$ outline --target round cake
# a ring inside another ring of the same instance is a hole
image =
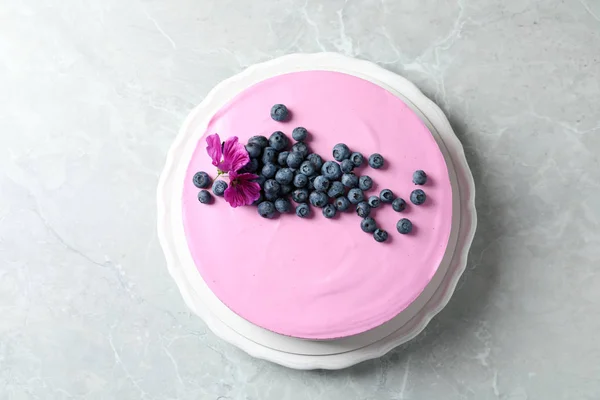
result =
[[[454,202],[450,169],[436,140],[425,124],[400,97],[373,82],[346,73],[316,70],[288,73],[271,77],[240,92],[211,117],[192,153],[183,185],[182,204],[184,231],[191,256],[202,279],[221,302],[242,318],[260,327],[287,336],[319,340],[341,338],[365,332],[381,325],[402,313],[422,293],[440,266],[446,254],[454,251],[450,243]],[[282,131],[293,145],[292,132],[295,127],[304,127],[309,133],[306,144],[326,161],[333,160],[332,149],[340,142],[365,156],[365,162],[353,171],[358,176],[370,175],[374,183],[373,188],[365,192],[365,196],[379,196],[383,189],[391,189],[395,198],[403,198],[408,205],[400,213],[387,203],[370,211],[378,227],[388,233],[387,241],[380,243],[361,229],[361,219],[354,211],[338,212],[335,218],[327,219],[318,208],[312,207],[312,218],[300,218],[294,213],[285,213],[271,219],[262,218],[253,205],[234,208],[218,195],[210,205],[198,202],[199,189],[192,180],[198,171],[205,171],[215,179],[217,170],[207,152],[206,138],[217,133],[223,139],[235,136],[244,144],[254,135],[270,136],[275,131]],[[274,104],[284,104],[290,115],[281,122],[271,117],[271,110]],[[366,160],[373,153],[380,153],[385,160],[383,168],[371,168]],[[422,189],[427,195],[424,204],[416,205],[409,200],[414,189]],[[402,218],[412,221],[412,230],[407,234],[400,233],[397,224]],[[423,185],[415,185],[412,174],[418,170],[426,171],[427,179]]]

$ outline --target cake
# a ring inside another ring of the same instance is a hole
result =
[[[282,335],[305,339],[328,340],[356,335],[378,327],[404,312],[424,290],[454,250],[451,234],[453,230],[453,191],[452,170],[434,136],[422,119],[397,95],[382,85],[353,75],[340,72],[313,70],[287,73],[266,78],[236,94],[211,116],[190,153],[183,184],[182,215],[186,243],[199,275],[218,299],[236,314],[254,325]],[[283,214],[274,219],[260,218],[255,206],[233,208],[221,198],[208,205],[200,203],[193,177],[199,171],[207,171],[215,178],[217,172],[206,152],[206,138],[217,133],[223,138],[235,136],[244,144],[254,135],[270,136],[274,131],[283,131],[292,142],[292,130],[300,126],[308,129],[310,150],[332,161],[332,148],[340,142],[365,155],[380,153],[385,159],[385,168],[372,169],[365,164],[356,170],[356,175],[369,175],[375,183],[369,195],[388,189],[409,203],[405,211],[397,212],[389,205],[372,210],[379,226],[390,234],[386,243],[379,243],[359,228],[361,220],[354,212],[340,213],[332,220],[315,211],[310,219],[299,218],[294,214]],[[276,121],[269,115],[273,104],[285,104],[291,115],[286,121]],[[427,202],[417,206],[409,202],[410,193],[418,187],[427,193]],[[396,228],[397,221],[406,218],[413,222],[410,234],[400,234]],[[426,171],[427,183],[417,187],[412,178],[416,170]]]

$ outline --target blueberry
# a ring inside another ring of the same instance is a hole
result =
[[[383,189],[380,193],[380,198],[383,203],[392,203],[394,199],[394,195],[392,191],[389,189]]]
[[[307,131],[304,127],[297,127],[293,129],[292,134],[293,139],[297,141],[304,141],[307,137],[308,132]]]
[[[311,193],[310,192],[309,198],[310,204],[316,207],[322,208],[323,207],[327,204],[328,199],[325,193],[316,191]]]
[[[275,163],[275,162],[277,158],[277,150],[276,150],[272,147],[265,147],[263,151],[262,157],[262,161],[264,164],[269,163]]]
[[[307,218],[310,214],[310,207],[305,203],[301,203],[296,206],[296,215],[302,218]]]
[[[342,173],[341,169],[338,163],[337,163],[333,161],[328,161],[323,164],[321,171],[322,175],[329,179],[330,180],[337,180],[341,177]]]
[[[405,210],[407,204],[406,203],[402,198],[396,198],[392,203],[392,208],[397,212],[401,212],[404,210]]]
[[[380,206],[381,202],[380,198],[377,196],[370,196],[368,199],[368,203],[371,208],[377,208]]]
[[[314,176],[309,177],[309,179],[308,183],[306,187],[309,191],[311,191],[315,190],[314,183],[315,178],[316,180],[316,175],[312,175]]]
[[[272,163],[266,163],[263,167],[261,172],[264,177],[269,178],[273,178],[276,174],[279,168],[274,164]]]
[[[306,157],[308,161],[309,161],[314,165],[317,170],[321,170],[321,169],[323,165],[323,161],[321,157],[317,154],[313,153],[311,154],[310,154]]]
[[[282,198],[278,198],[275,202],[274,204],[277,211],[281,213],[287,213],[291,211],[291,204],[288,199]]]
[[[257,136],[252,136],[248,141],[248,143],[254,143],[258,145],[259,147],[264,149],[264,148],[269,146],[269,142],[267,138],[265,136],[259,135],[255,135]]]
[[[323,192],[326,192],[330,185],[330,181],[328,179],[321,175],[316,177],[313,183],[315,190]]]
[[[371,208],[367,202],[363,201],[363,202],[358,203],[356,207],[356,212],[359,217],[364,218],[368,217],[370,213],[371,209]]]
[[[403,234],[407,234],[411,232],[413,227],[412,223],[409,219],[403,218],[398,221],[396,226],[399,233]]]
[[[376,222],[373,218],[369,217],[367,217],[361,221],[361,229],[365,232],[369,233],[373,233],[377,228]]]
[[[206,190],[201,190],[198,194],[198,199],[200,203],[205,204],[210,204],[212,201],[212,197],[210,193]]]
[[[258,159],[254,158],[251,158],[249,162],[242,168],[242,172],[246,172],[253,173],[257,171],[259,166],[259,162]]]
[[[410,196],[410,200],[413,204],[417,205],[421,205],[422,204],[426,201],[426,195],[424,191],[420,189],[417,189],[412,192]]]
[[[287,166],[287,158],[289,154],[289,152],[287,151],[283,151],[282,153],[281,151],[277,157],[277,164],[283,167]]]
[[[324,208],[323,206],[322,212],[325,217],[330,219],[331,218],[335,217],[337,211],[335,206],[332,204],[327,204]]]
[[[340,167],[343,173],[351,173],[354,168],[354,164],[349,159],[345,159],[347,160],[343,160],[340,164]]]
[[[265,182],[267,178],[262,175],[258,175],[258,179],[257,177],[254,181],[258,183],[261,188],[263,188]]]
[[[354,167],[360,167],[362,164],[364,160],[364,158],[362,154],[358,152],[355,152],[351,154],[349,160],[353,163]]]
[[[416,170],[413,174],[413,183],[417,185],[424,185],[427,181],[427,177],[426,173],[422,170]]]
[[[351,189],[350,189],[347,196],[349,201],[353,204],[357,204],[363,201],[364,199],[364,195],[361,189],[357,188],[353,188]]]
[[[278,192],[267,192],[264,194],[264,198],[269,201],[273,202],[278,198],[280,197],[280,193]]]
[[[308,183],[308,177],[302,173],[297,173],[294,178],[294,179],[293,183],[295,187],[300,188],[305,187]]]
[[[349,157],[351,153],[347,145],[341,143],[334,145],[333,152],[333,158],[337,161],[339,162],[345,159],[349,158]]]
[[[280,190],[281,186],[276,180],[272,179],[267,179],[264,185],[263,191],[264,189],[265,194],[278,194]]]
[[[279,151],[283,151],[288,145],[288,139],[283,132],[279,131],[276,131],[270,136],[269,141],[270,146],[274,148],[275,150]]]
[[[330,198],[336,198],[343,195],[345,191],[345,188],[343,184],[339,181],[333,181],[335,182],[331,182],[329,189],[327,193]]]
[[[287,166],[291,168],[296,169],[300,167],[304,159],[304,158],[301,153],[292,151],[288,156],[287,159]]]
[[[273,218],[275,214],[276,209],[273,203],[269,201],[262,201],[258,206],[258,213],[264,218]]]
[[[301,173],[302,173],[308,177],[312,176],[316,173],[316,169],[313,163],[312,162],[307,160],[308,161],[305,161],[301,164],[299,169]]]
[[[350,203],[348,199],[345,197],[338,197],[335,201],[334,203],[337,209],[337,210],[342,212],[348,210],[349,206],[350,208]]]
[[[303,188],[304,189],[297,189],[292,192],[292,199],[297,203],[303,203],[307,201],[309,196],[309,194],[308,190]]]
[[[284,196],[289,195],[294,189],[294,187],[292,185],[288,184],[280,184],[280,194]]]
[[[374,238],[377,242],[385,242],[388,238],[388,232],[382,229],[376,229],[373,234]]]
[[[280,168],[282,169],[278,170],[275,176],[275,180],[281,184],[291,184],[294,178],[294,172],[289,168]]]
[[[282,104],[275,104],[271,109],[270,115],[273,120],[281,122],[287,120],[289,116],[289,112],[286,106]]]
[[[196,173],[193,177],[193,184],[198,188],[206,188],[210,185],[211,181],[210,177],[209,176],[206,172],[202,171]]]
[[[248,143],[245,147],[246,150],[251,158],[256,158],[260,156],[262,152],[262,149],[258,144],[254,143]]]
[[[353,173],[347,173],[342,175],[341,180],[342,184],[345,186],[349,188],[353,188],[357,187],[359,182],[359,178]]]
[[[384,164],[384,160],[382,156],[377,153],[373,153],[369,158],[369,165],[373,168],[378,169],[382,168]]]
[[[359,178],[359,188],[364,191],[369,190],[372,188],[373,184],[373,179],[368,176],[364,175]]]
[[[297,142],[292,146],[291,151],[295,153],[299,153],[301,154],[303,159],[307,157],[309,150],[307,145],[303,142]]]
[[[227,188],[228,186],[226,182],[222,180],[216,180],[213,184],[212,189],[213,193],[217,196],[223,196],[224,192]]]

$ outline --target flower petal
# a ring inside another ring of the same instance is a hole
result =
[[[237,174],[233,171],[230,175],[230,185],[225,191],[224,196],[225,200],[234,208],[246,205],[250,205],[260,197],[260,185],[252,180],[259,178],[258,176],[250,173]]]
[[[242,168],[249,163],[250,159],[248,153],[245,148],[243,144],[239,143],[237,138],[238,137],[234,136],[227,139],[224,144],[223,151],[223,162],[221,166],[224,168],[218,167],[223,171],[236,172]]]
[[[221,141],[219,136],[217,133],[210,135],[206,138],[207,145],[206,149],[208,154],[211,157],[213,166],[217,166],[221,163],[222,153],[222,146]]]
[[[241,181],[252,181],[259,178],[259,176],[255,174],[251,173],[242,173],[234,172],[230,174],[230,178],[235,179]]]

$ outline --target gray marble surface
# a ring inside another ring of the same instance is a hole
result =
[[[495,1],[371,0],[292,1],[160,0],[144,1],[0,0],[0,399],[92,399],[321,400],[430,399],[575,400],[600,398],[600,150],[600,0]],[[189,313],[167,272],[155,231],[155,187],[168,149],[183,119],[216,83],[252,64],[290,52],[335,51],[373,61],[414,81],[446,111],[464,145],[476,180],[479,226],[467,270],[451,303],[417,339],[382,358],[337,372],[298,372],[253,359],[215,337],[198,318]]]

